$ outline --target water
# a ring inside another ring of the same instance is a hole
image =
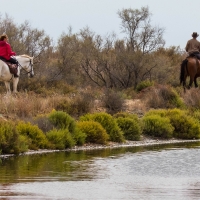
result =
[[[91,151],[64,152],[43,154],[43,155],[16,156],[11,158],[1,159],[0,168],[0,199],[20,199],[67,200],[105,200],[133,199],[146,200],[161,200],[187,200],[200,199],[200,143],[188,144],[168,145],[145,147],[110,149]]]

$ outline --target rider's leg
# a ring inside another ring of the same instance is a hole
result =
[[[17,65],[17,69],[15,73],[14,72],[14,77],[19,77],[18,74],[18,61],[14,58],[11,57],[8,61],[12,63],[12,64],[16,64]]]

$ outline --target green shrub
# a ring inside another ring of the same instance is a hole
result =
[[[140,140],[141,130],[141,128],[139,124],[135,119],[129,118],[118,117],[117,120],[118,126],[120,127],[124,134],[125,139],[130,140]]]
[[[50,143],[50,147],[54,149],[57,149],[62,150],[68,148],[69,148],[75,145],[75,142],[72,137],[69,131],[67,130],[69,129],[62,129],[56,130],[58,129],[54,129],[50,131],[46,134],[48,140]]]
[[[129,118],[134,120],[139,121],[138,116],[135,114],[131,114],[127,112],[119,112],[113,115],[114,119],[115,118],[123,117],[121,118]]]
[[[103,112],[101,113],[87,114],[83,116],[80,117],[80,120],[83,121],[93,120],[94,121],[99,122],[106,131],[109,136],[111,141],[116,142],[123,142],[124,140],[123,132],[120,129],[115,119],[110,114],[104,113]]]
[[[137,85],[136,90],[137,92],[138,90],[138,92],[146,88],[154,85],[154,82],[147,80],[141,82]]]
[[[81,120],[79,121],[88,121],[93,120],[94,116],[94,114],[88,114],[90,113],[86,114],[82,116],[81,115],[79,119]]]
[[[167,111],[168,110],[162,109],[151,109],[153,110],[149,110],[145,115],[146,116],[154,115],[158,115],[162,117],[166,117]]]
[[[196,111],[191,111],[193,112],[189,115],[192,115],[198,122],[199,124],[200,122],[200,110],[194,110]]]
[[[174,128],[174,137],[182,139],[199,139],[200,137],[200,125],[198,122],[198,120],[191,116],[186,112],[178,109],[172,109],[174,110],[170,110],[167,112],[167,116],[169,117],[171,123]]]
[[[52,111],[49,115],[49,119],[51,123],[55,126],[56,129],[68,129],[68,130],[71,134],[72,137],[77,145],[83,145],[85,142],[86,135],[77,128],[75,120],[68,114],[66,112],[60,111]]]
[[[33,126],[30,122],[26,123],[22,121],[21,121],[17,124],[16,128],[19,134],[22,135],[26,136],[29,142],[29,149],[31,149],[35,150],[39,148],[44,148],[48,147],[48,143],[46,137],[42,131],[42,130],[39,129],[38,126],[34,125]]]
[[[83,132],[77,127],[76,127],[75,131],[72,135],[73,138],[76,144],[76,145],[80,146],[84,144],[86,139],[86,134]]]
[[[93,121],[81,121],[77,123],[77,124],[80,130],[86,134],[86,142],[89,143],[87,142],[91,143],[106,144],[106,143],[109,138],[108,134],[107,134],[105,129],[102,127],[100,123]]]
[[[27,137],[23,135],[19,135],[17,142],[18,145],[16,145],[15,152],[13,153],[23,153],[28,151],[28,145],[29,147],[28,142],[28,141]]]
[[[50,121],[55,127],[57,129],[68,129],[70,133],[74,133],[76,124],[75,125],[75,120],[68,114],[66,112],[60,111],[55,111],[55,110],[51,112],[48,117]]]
[[[143,117],[143,133],[148,135],[157,137],[166,138],[171,138],[173,133],[174,128],[173,127],[170,123],[170,122],[169,118],[158,116],[160,115],[148,115]]]
[[[27,151],[28,149],[28,142],[24,137],[19,135],[15,128],[15,124],[11,122],[0,121],[0,151],[3,153],[12,153],[16,154]]]

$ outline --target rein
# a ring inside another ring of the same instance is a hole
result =
[[[32,72],[33,70],[33,63],[32,65],[31,60],[30,58],[28,68],[30,65],[31,69],[28,73],[24,68],[25,67],[21,67],[23,66],[18,62],[18,64],[21,68],[22,69],[26,72],[22,74],[28,74]]]

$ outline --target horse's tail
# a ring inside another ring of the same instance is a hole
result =
[[[186,59],[184,60],[183,60],[181,64],[180,77],[180,83],[181,85],[183,81],[184,83],[185,71],[185,67],[187,70],[187,64],[188,60]]]

